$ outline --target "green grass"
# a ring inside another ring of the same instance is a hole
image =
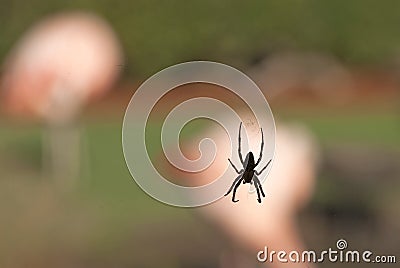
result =
[[[281,118],[290,121],[300,121],[309,127],[317,137],[319,141],[326,145],[342,143],[371,147],[400,148],[400,118],[395,111],[387,112],[356,112],[349,114],[339,112],[337,113],[323,113],[318,112],[310,113],[291,113],[282,115]]]
[[[298,0],[278,1],[259,1],[219,0],[189,1],[175,0],[167,1],[139,0],[135,1],[113,0],[63,0],[59,1],[41,0],[31,0],[28,6],[25,1],[19,0],[3,1],[0,10],[0,62],[24,31],[36,21],[44,16],[58,11],[79,9],[93,11],[105,17],[115,29],[120,38],[126,54],[125,71],[129,74],[142,79],[167,66],[183,61],[200,59],[221,61],[242,68],[259,57],[281,49],[288,49],[325,52],[334,54],[348,62],[365,63],[390,61],[397,53],[400,42],[399,15],[400,1],[375,1],[371,0],[339,1]]]
[[[64,246],[77,252],[74,256],[84,253],[87,258],[107,260],[121,254],[130,261],[134,261],[141,252],[133,250],[140,248],[143,241],[132,241],[132,237],[148,232],[149,225],[157,226],[161,223],[170,226],[186,224],[190,229],[195,223],[190,210],[171,207],[156,201],[143,192],[130,176],[123,157],[121,141],[121,126],[119,122],[88,123],[83,128],[83,146],[89,154],[82,159],[84,170],[77,187],[73,192],[58,191],[56,186],[52,186],[52,178],[43,177],[41,170],[41,139],[42,131],[38,125],[18,125],[0,122],[0,159],[5,161],[0,161],[0,211],[7,216],[7,220],[0,222],[0,229],[7,229],[8,235],[0,245],[0,249],[8,242],[9,246],[2,251],[5,255],[16,253],[16,248],[22,247],[22,253],[26,249],[24,245],[35,248],[32,254],[50,256],[52,250],[61,250]],[[25,235],[31,236],[31,242],[22,245],[18,242]],[[127,243],[132,247],[133,253],[128,249],[118,248]],[[167,257],[166,266],[175,267],[173,258],[169,262]],[[161,260],[154,259],[151,263],[156,262],[161,265]],[[48,194],[48,186],[52,194],[43,199]],[[154,236],[149,241],[154,242]],[[37,215],[30,219],[30,215]],[[12,224],[17,221],[21,224]]]
[[[84,137],[83,141],[87,154],[90,178],[83,178],[83,187],[92,194],[113,200],[117,198],[141,202],[149,199],[132,180],[124,161],[121,142],[121,122],[88,122],[83,129]],[[395,113],[375,113],[329,114],[287,113],[276,116],[284,121],[300,121],[309,127],[320,141],[324,144],[347,143],[368,146],[381,146],[395,148],[399,148],[400,142],[398,135],[400,131],[400,121]],[[38,125],[16,125],[3,122],[0,129],[0,157],[5,160],[0,165],[3,175],[12,173],[8,170],[13,167],[4,164],[14,161],[18,161],[24,165],[33,168],[40,169],[41,163],[41,135],[42,131]],[[159,144],[157,131],[159,124],[150,125],[151,144]],[[183,132],[184,137],[190,136],[192,132],[198,130],[201,124],[192,123],[192,128],[185,128]],[[150,154],[154,155],[158,149],[150,145]],[[151,203],[158,203],[151,200],[147,200]]]
[[[0,194],[4,199],[0,206],[0,210],[8,216],[8,221],[23,221],[23,215],[41,215],[44,219],[34,218],[46,236],[47,241],[43,246],[43,252],[47,252],[47,247],[69,244],[74,245],[79,254],[91,256],[96,259],[117,256],[121,250],[120,245],[128,244],[135,248],[141,248],[142,241],[131,240],[139,234],[149,232],[148,226],[184,226],[190,230],[201,231],[201,227],[193,215],[193,210],[176,208],[159,203],[144,193],[132,179],[125,164],[122,151],[121,138],[121,123],[117,121],[102,122],[88,121],[84,127],[84,146],[88,152],[87,159],[84,163],[85,170],[77,189],[64,200],[52,199],[46,200],[46,207],[42,208],[40,201],[46,191],[39,187],[34,186],[36,180],[38,185],[44,185],[49,178],[41,178],[41,129],[36,125],[16,125],[1,121],[0,126],[0,165],[1,178]],[[320,141],[326,145],[341,143],[360,144],[364,146],[383,146],[389,148],[400,148],[400,143],[397,137],[399,131],[398,120],[394,113],[379,113],[375,114],[355,113],[333,115],[300,113],[289,113],[278,117],[284,120],[300,120],[310,127]],[[0,228],[8,228],[10,237],[18,236],[20,232],[25,233],[17,227],[0,222]],[[201,126],[194,122],[192,130],[186,128],[182,136],[188,137]],[[54,204],[56,212],[45,212],[49,202]],[[78,237],[73,226],[80,226],[81,233],[82,237]],[[150,130],[156,131],[158,124],[150,125]],[[19,194],[10,194],[14,189],[20,190]],[[176,260],[171,259],[169,264],[173,267]],[[156,148],[151,148],[151,154],[156,154]],[[36,227],[30,227],[33,233],[37,232]],[[158,135],[154,134],[151,139],[157,139]]]

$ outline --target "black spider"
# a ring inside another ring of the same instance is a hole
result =
[[[264,168],[262,168],[260,172],[254,170],[261,161],[264,144],[264,140],[262,128],[261,129],[262,140],[260,154],[259,158],[255,164],[253,152],[252,154],[251,150],[246,156],[245,160],[243,161],[241,150],[241,129],[242,123],[240,123],[239,131],[238,146],[238,150],[239,158],[244,168],[239,171],[228,157],[228,160],[232,166],[239,175],[234,181],[228,192],[223,196],[227,196],[232,190],[234,188],[232,199],[233,202],[237,202],[240,200],[235,200],[235,196],[237,189],[243,180],[243,184],[249,183],[253,185],[253,181],[257,192],[258,198],[258,202],[261,203],[260,191],[263,197],[265,197],[265,195],[260,182],[256,175],[260,175],[269,165],[272,159],[268,161],[268,162]]]

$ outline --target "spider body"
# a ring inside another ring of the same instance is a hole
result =
[[[243,184],[250,183],[252,184],[252,179],[254,175],[254,171],[255,165],[254,156],[252,152],[249,152],[246,156],[244,163],[244,168],[245,166],[243,173]]]
[[[243,167],[243,168],[239,171],[229,158],[228,160],[231,165],[235,170],[237,174],[239,174],[237,178],[236,178],[228,191],[225,195],[226,196],[233,190],[232,202],[237,202],[240,200],[236,200],[235,197],[237,189],[241,183],[245,184],[247,183],[254,184],[257,192],[258,198],[258,202],[261,203],[261,199],[260,192],[263,197],[265,197],[265,195],[260,182],[257,176],[261,174],[269,165],[272,159],[268,161],[265,167],[262,168],[260,172],[255,169],[261,161],[262,157],[262,153],[264,144],[264,140],[262,128],[261,129],[262,140],[261,145],[260,155],[256,163],[255,160],[254,155],[251,151],[247,153],[244,162],[242,157],[241,148],[241,129],[242,123],[240,123],[239,130],[238,146],[238,150],[239,158]]]

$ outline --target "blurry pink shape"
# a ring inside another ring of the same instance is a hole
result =
[[[231,195],[222,198],[216,202],[202,207],[197,210],[219,230],[223,232],[234,242],[242,248],[252,252],[255,260],[256,253],[268,246],[269,250],[290,252],[296,250],[300,252],[307,249],[297,223],[297,214],[309,201],[313,194],[316,176],[316,171],[318,160],[318,144],[310,131],[302,125],[286,125],[277,123],[276,135],[276,151],[272,169],[263,186],[266,197],[260,205],[257,201],[255,193],[249,194],[248,189],[245,185],[239,186],[236,197],[240,201],[234,204],[231,200]],[[217,175],[228,166],[227,159],[230,155],[226,155],[214,162],[212,172]],[[312,264],[296,263],[281,263],[275,260],[269,267],[316,267]],[[214,142],[220,146],[227,146],[226,139],[223,135],[209,135],[215,137]],[[212,178],[208,173],[205,178]],[[210,129],[211,133],[217,131]],[[222,152],[225,148],[219,148]]]
[[[52,16],[35,25],[18,43],[7,60],[5,66],[4,86],[7,106],[14,112],[37,116],[51,122],[57,122],[69,120],[75,115],[84,104],[94,97],[102,94],[110,88],[118,75],[121,62],[121,52],[119,43],[113,31],[105,21],[91,14],[75,12],[77,13],[66,13]]]

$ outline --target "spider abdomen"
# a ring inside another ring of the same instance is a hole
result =
[[[254,170],[248,170],[248,171],[246,170],[243,175],[243,184],[250,183],[251,183],[254,173]]]

